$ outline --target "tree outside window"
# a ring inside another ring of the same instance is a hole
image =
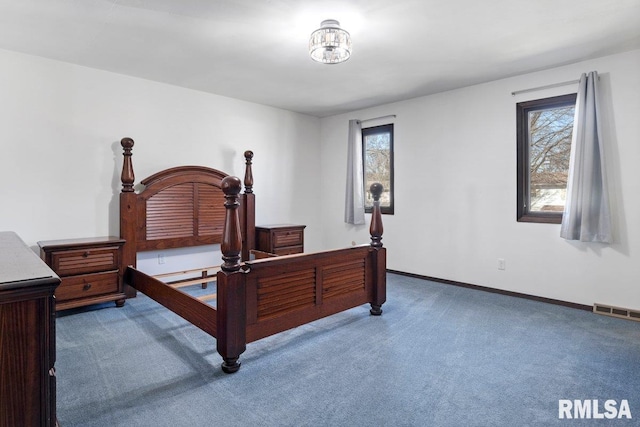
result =
[[[393,191],[393,124],[384,125],[362,129],[365,199],[365,212],[371,213],[373,204],[373,198],[369,190],[371,184],[377,182],[383,185],[384,189],[380,199],[381,212],[384,214],[393,214],[394,210]]]

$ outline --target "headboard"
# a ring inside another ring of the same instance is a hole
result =
[[[133,189],[135,177],[132,162],[132,149],[135,142],[130,138],[123,138],[121,142],[124,157],[121,177],[122,187],[120,198],[120,237],[126,241],[123,248],[122,273],[127,266],[136,266],[136,252],[221,243],[225,217],[224,196],[221,187],[221,181],[229,175],[216,169],[199,166],[182,166],[163,170],[141,181],[145,188],[137,192]],[[245,167],[244,191],[240,199],[240,228],[242,236],[242,260],[248,259],[249,253],[255,246],[255,197],[253,193],[252,159],[253,152],[245,151]]]

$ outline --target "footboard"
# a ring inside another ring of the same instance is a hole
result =
[[[267,259],[244,263],[247,269],[243,275],[246,288],[246,341],[251,342],[276,333],[373,301],[377,291],[376,284],[377,277],[375,269],[378,252],[369,246],[365,245],[346,249],[309,254],[294,255]]]
[[[386,299],[386,251],[382,246],[382,226],[379,202],[382,186],[378,184],[372,185],[371,190],[374,197],[374,206],[370,228],[371,244],[344,249],[308,254],[300,254],[256,260],[240,264],[241,237],[238,213],[240,181],[237,177],[226,177],[222,182],[226,211],[224,230],[221,246],[224,261],[218,274],[217,325],[217,349],[223,359],[222,370],[228,373],[236,372],[240,367],[239,356],[246,350],[246,343],[367,303],[371,304],[370,314],[378,315],[382,313],[381,307]]]

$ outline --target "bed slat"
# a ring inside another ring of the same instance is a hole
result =
[[[217,294],[211,294],[207,295],[198,297],[199,300],[204,302],[205,301],[209,301],[214,300],[217,298]]]
[[[207,284],[216,281],[216,276],[211,276],[204,278],[198,278],[190,279],[182,281],[168,282],[163,282],[175,288],[180,288],[190,286],[197,284]]]

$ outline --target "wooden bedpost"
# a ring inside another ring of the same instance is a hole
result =
[[[133,186],[135,179],[132,163],[132,149],[134,145],[133,139],[126,137],[121,140],[121,145],[123,148],[123,166],[121,176],[122,188],[122,192],[134,192]]]
[[[132,163],[132,149],[134,145],[133,139],[126,137],[121,140],[121,145],[123,149],[123,166],[121,176],[122,188],[120,196],[120,237],[126,241],[122,250],[122,260],[120,260],[120,265],[119,272],[121,280],[124,280],[124,274],[127,266],[136,266],[136,226],[137,228],[136,196],[133,186],[135,179]],[[136,297],[136,290],[124,282],[124,290],[127,297]],[[117,301],[116,304],[122,305],[124,302]]]
[[[241,197],[241,208],[240,212],[241,217],[242,237],[242,261],[249,260],[251,250],[255,248],[255,196],[253,193],[253,186],[252,161],[254,154],[252,151],[248,150],[244,152],[245,161],[244,192]]]
[[[244,178],[245,194],[253,193],[253,182],[252,165],[252,161],[254,154],[252,151],[248,150],[244,152],[245,162],[245,174]]]
[[[225,195],[225,204],[226,212],[221,247],[223,263],[217,275],[217,350],[223,359],[222,370],[226,373],[236,372],[240,367],[239,356],[246,350],[246,300],[245,279],[240,269],[241,267],[240,261],[242,248],[242,238],[238,211],[239,205],[239,194],[241,190],[241,182],[239,178],[229,175],[222,180],[221,188]]]
[[[378,183],[373,183],[370,188],[374,201],[370,227],[371,243],[370,243],[373,254],[374,289],[371,305],[370,313],[373,315],[382,315],[381,305],[386,301],[386,250],[383,246],[382,242],[383,226],[379,200],[383,190],[383,186]]]

